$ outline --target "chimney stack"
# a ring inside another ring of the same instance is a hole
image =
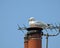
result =
[[[28,31],[25,37],[24,38],[24,48],[42,48],[42,28],[34,27],[31,28],[31,27],[27,29]]]

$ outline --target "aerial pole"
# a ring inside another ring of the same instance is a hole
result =
[[[49,37],[47,32],[46,37],[46,48],[48,48],[48,37]]]

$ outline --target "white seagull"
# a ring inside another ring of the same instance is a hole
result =
[[[29,18],[29,23],[30,27],[37,27],[45,29],[49,28],[50,24],[46,24],[46,23],[40,21],[36,21],[34,17],[30,17],[32,18]]]

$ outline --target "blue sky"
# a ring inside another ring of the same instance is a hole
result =
[[[24,48],[24,34],[20,31],[16,30],[18,29],[17,24],[18,24],[22,27],[24,23],[28,28],[28,18],[31,17],[35,17],[37,20],[42,21],[48,23],[54,23],[52,24],[57,23],[57,24],[60,23],[60,0],[0,0],[0,48]],[[56,37],[49,37],[49,48],[59,48],[60,46],[60,35]],[[43,46],[42,44],[43,48],[45,48],[45,37],[43,37]]]

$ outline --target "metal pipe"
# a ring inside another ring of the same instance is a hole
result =
[[[48,48],[48,38],[49,36],[47,32],[46,37],[46,48]]]

